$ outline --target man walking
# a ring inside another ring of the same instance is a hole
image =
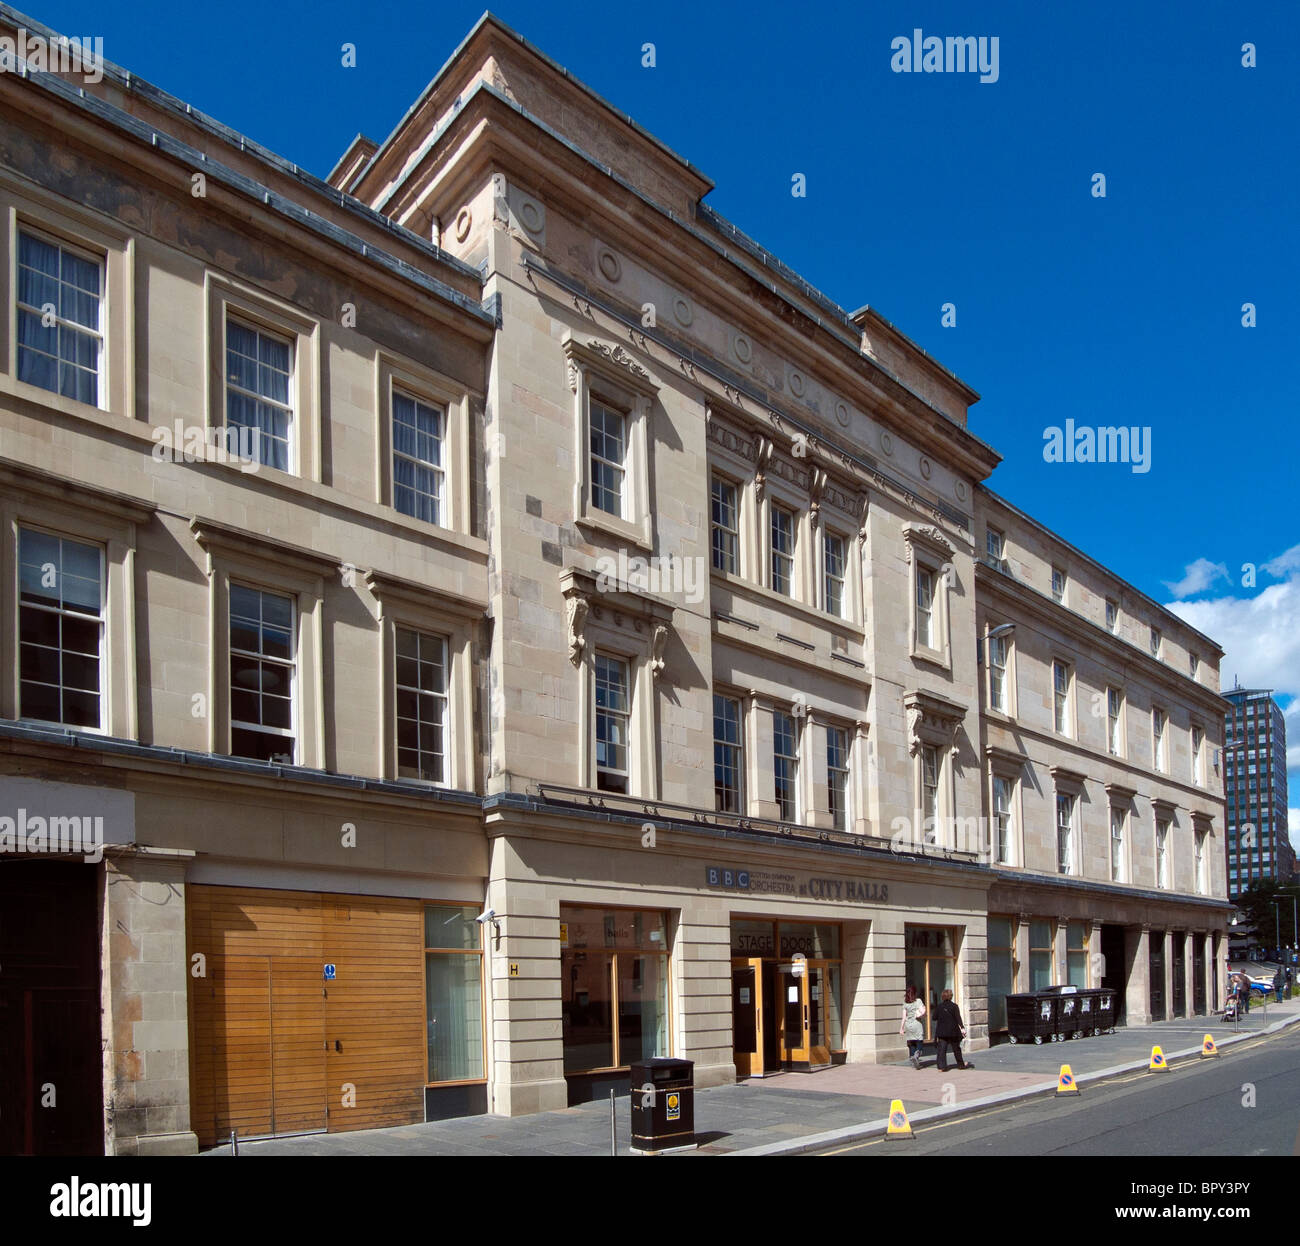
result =
[[[1276,1001],[1280,1004],[1283,1000],[1283,990],[1285,983],[1285,979],[1281,965],[1279,964],[1275,972],[1273,979],[1273,985],[1276,995]]]
[[[936,1066],[940,1072],[947,1072],[946,1056],[949,1049],[953,1053],[957,1068],[963,1070],[975,1067],[963,1059],[961,1042],[965,1035],[965,1028],[960,1011],[953,1001],[951,989],[943,989],[941,1001],[934,1010],[933,1016],[937,1053]]]

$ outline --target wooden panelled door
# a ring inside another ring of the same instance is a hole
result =
[[[415,1123],[423,1118],[424,1053],[422,916],[418,901],[197,886],[189,888],[189,951],[206,957],[206,974],[191,978],[192,1120],[201,1145],[225,1142],[233,1128],[242,1137]],[[334,964],[336,978],[325,980],[324,965]]]
[[[764,1034],[763,961],[758,958],[732,958],[733,1055],[738,1077],[761,1076],[764,1072]]]
[[[779,1046],[782,1063],[808,1069],[826,1068],[831,1064],[826,993],[830,989],[829,962],[805,960],[797,966],[793,962],[781,964],[778,970],[780,1035]]]

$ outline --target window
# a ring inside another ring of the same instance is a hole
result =
[[[1073,830],[1075,803],[1075,797],[1071,794],[1058,793],[1056,798],[1057,820],[1058,872],[1068,875],[1074,873]]]
[[[799,812],[798,787],[798,733],[796,720],[792,714],[779,710],[774,713],[773,734],[775,794],[779,809],[779,817],[781,821],[793,822],[798,820]]]
[[[934,602],[934,573],[928,568],[918,566],[916,576],[917,633],[916,642],[919,647],[935,649]]]
[[[444,524],[445,488],[444,447],[445,415],[441,408],[395,390],[392,394],[393,505],[400,513],[437,525]]]
[[[1052,595],[1055,601],[1064,604],[1067,579],[1065,571],[1054,566],[1051,572]]]
[[[20,595],[19,628],[20,717],[99,731],[104,725],[101,666],[105,620],[104,563],[102,548],[23,527],[19,532]]]
[[[1206,831],[1198,831],[1195,836],[1194,844],[1195,860],[1195,881],[1197,894],[1207,894],[1206,865],[1205,847],[1207,835]]]
[[[459,1082],[481,1080],[485,1078],[481,925],[477,920],[478,907],[430,905],[424,907],[427,1057],[427,1083]]]
[[[398,776],[441,784],[446,782],[448,703],[448,647],[446,638],[398,627],[396,631],[396,692]]]
[[[1152,655],[1158,657],[1160,653],[1162,638],[1161,630],[1153,626],[1150,630],[1150,650]]]
[[[1158,888],[1166,889],[1170,888],[1168,845],[1167,846],[1169,822],[1158,820],[1156,824],[1156,879]]]
[[[1111,881],[1121,883],[1126,881],[1124,846],[1126,814],[1123,809],[1112,806],[1110,811],[1111,861]]]
[[[990,708],[1005,712],[1009,711],[1008,688],[1008,638],[1004,635],[990,638],[988,642],[990,674]]]
[[[1066,928],[1066,984],[1082,989],[1088,989],[1088,927],[1080,923],[1069,923]]]
[[[712,479],[711,492],[711,540],[713,568],[731,574],[739,574],[738,545],[738,515],[737,490],[735,485],[715,475]]]
[[[995,564],[1000,564],[1004,557],[1004,536],[1002,532],[990,527],[986,531],[986,548],[989,561]]]
[[[1054,726],[1056,731],[1063,735],[1071,735],[1070,712],[1071,669],[1067,663],[1056,660],[1053,664],[1054,707]]]
[[[939,790],[941,767],[939,748],[932,745],[923,745],[921,751],[921,795],[922,827],[926,843],[937,843],[938,823],[940,805]]]
[[[234,756],[266,761],[284,760],[291,764],[295,761],[294,689],[296,664],[294,633],[294,603],[291,597],[231,583],[229,623],[231,751]]]
[[[994,775],[993,780],[993,842],[994,864],[1004,865],[1011,863],[1012,804],[1014,784],[1012,780],[1004,776]]]
[[[1107,630],[1113,633],[1117,631],[1118,617],[1118,603],[1112,599],[1107,599],[1105,606],[1105,625]]]
[[[1112,687],[1107,689],[1108,735],[1108,747],[1111,754],[1117,756],[1122,755],[1123,743],[1122,729],[1123,725],[1123,693],[1119,689]]]
[[[771,509],[771,587],[775,591],[791,597],[794,563],[794,513],[774,504]]]
[[[23,231],[18,235],[17,312],[18,380],[93,406],[100,405],[104,340],[101,321],[104,283],[104,262],[47,239]]]
[[[1166,714],[1161,708],[1152,708],[1153,767],[1156,771],[1164,772],[1166,768],[1165,745]]]
[[[846,573],[845,539],[841,535],[825,532],[823,539],[824,567],[824,607],[827,612],[839,618],[844,618],[846,605],[845,583]]]
[[[827,746],[827,772],[828,804],[833,828],[842,831],[847,830],[848,808],[849,746],[847,729],[828,727],[826,732]]]
[[[714,694],[713,699],[715,789],[715,805],[718,812],[743,813],[742,788],[743,777],[741,717],[740,702],[736,699]]]
[[[566,1074],[617,1068],[648,1058],[669,1055],[669,969],[666,915],[659,911],[586,908],[562,905],[559,912],[561,961],[563,1066]]]
[[[593,507],[619,518],[625,518],[624,504],[626,465],[626,415],[592,398],[589,419],[591,499]]]
[[[630,716],[629,677],[628,661],[597,652],[595,659],[596,748],[597,787],[601,790],[627,794],[628,790],[628,732]]]
[[[1199,659],[1198,655],[1194,653],[1189,653],[1189,662],[1190,674],[1193,679],[1197,678],[1199,667]]]
[[[1053,933],[1052,922],[1045,920],[1031,920],[1029,932],[1030,966],[1030,989],[1034,991],[1044,989],[1053,984]]]
[[[228,317],[226,327],[226,400],[227,432],[248,429],[253,435],[258,463],[285,471],[291,470],[290,437],[293,421],[291,362],[294,350],[292,342]]]
[[[1193,784],[1200,786],[1202,782],[1202,760],[1204,733],[1202,728],[1196,724],[1191,726],[1191,764]]]

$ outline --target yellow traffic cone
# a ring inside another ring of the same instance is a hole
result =
[[[1152,1050],[1149,1066],[1149,1071],[1167,1071],[1168,1067],[1164,1055],[1160,1046],[1156,1045]]]
[[[1060,1069],[1056,1093],[1058,1097],[1062,1095],[1073,1095],[1077,1096],[1081,1094],[1069,1064],[1063,1064]]]
[[[915,1136],[910,1125],[905,1108],[901,1100],[894,1099],[891,1103],[886,1138],[890,1139],[897,1138],[911,1138],[915,1141]]]
[[[1203,1044],[1201,1052],[1201,1058],[1214,1057],[1220,1057],[1220,1053],[1211,1034],[1204,1034]]]

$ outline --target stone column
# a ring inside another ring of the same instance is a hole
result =
[[[862,952],[862,965],[853,996],[853,1021],[849,1041],[849,1060],[884,1063],[906,1059],[906,1041],[899,1032],[905,984],[904,955],[904,914],[886,911],[877,915],[870,925],[870,933]],[[855,933],[849,937],[851,948],[861,936]],[[846,991],[853,988],[846,978]]]
[[[1125,932],[1125,953],[1128,963],[1127,984],[1125,1002],[1125,1015],[1128,1026],[1150,1024],[1150,973],[1149,950],[1150,928],[1145,925],[1141,927],[1126,927]]]
[[[696,903],[684,902],[672,946],[672,1007],[674,1031],[673,1055],[694,1061],[694,1085],[700,1088],[734,1083],[736,1077],[731,1004],[730,911],[711,896]]]
[[[1018,918],[1015,924],[1013,962],[1013,993],[1022,993],[1031,989],[1030,964],[1029,920]]]
[[[503,879],[505,859],[515,857],[506,839],[492,840],[493,878],[489,888],[489,905],[499,916],[484,929],[491,1023],[490,1068],[492,1112],[512,1116],[568,1107],[568,1092],[563,1070],[561,952],[559,900]]]
[[[106,856],[102,939],[105,1051],[106,1153],[121,1155],[195,1154],[199,1146],[190,1121],[188,986],[185,910],[185,871],[192,852],[140,848]]]
[[[1163,954],[1163,964],[1165,984],[1164,995],[1164,1017],[1155,1020],[1172,1018],[1174,1014],[1174,996],[1173,987],[1175,972],[1174,967],[1173,950],[1174,932],[1166,929],[1164,933]]]
[[[1195,1016],[1195,945],[1200,936],[1193,932],[1186,932],[1183,937],[1184,943],[1184,966],[1185,984],[1184,988],[1186,1004],[1185,1015],[1190,1018]]]
[[[989,1043],[987,920],[983,915],[970,918],[964,932],[958,984],[961,991],[960,1005],[967,1028],[967,1048],[972,1051],[988,1049]]]

